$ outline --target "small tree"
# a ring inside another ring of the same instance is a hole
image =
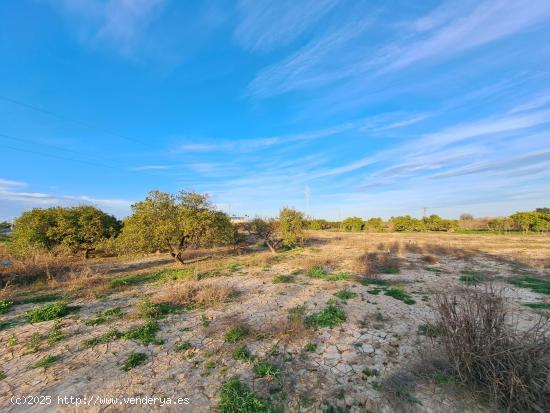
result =
[[[227,214],[216,210],[205,195],[192,192],[180,192],[177,196],[156,190],[150,192],[146,198],[132,206],[132,215],[125,220],[124,227],[118,242],[121,249],[130,252],[152,252],[168,250],[174,259],[180,263],[185,263],[183,255],[185,250],[190,247],[211,247],[217,245],[227,245],[233,243],[235,232]]]
[[[278,227],[278,232],[285,246],[292,248],[302,243],[305,238],[304,229],[306,224],[303,213],[293,209],[288,208],[284,208],[279,212]]]
[[[383,218],[369,218],[365,223],[365,228],[367,231],[378,232],[383,232],[384,228],[384,223],[382,219]]]
[[[277,248],[282,242],[282,240],[277,238],[277,226],[275,220],[265,220],[260,218],[256,218],[246,224],[245,225],[245,230],[251,234],[256,236],[263,241],[273,254],[277,254]]]
[[[362,218],[358,217],[349,217],[351,218],[346,218],[341,224],[341,228],[343,231],[354,232],[358,232],[363,231],[365,227],[365,223]]]
[[[460,220],[473,220],[474,218],[472,214],[466,213],[464,213],[460,215]]]
[[[517,212],[510,216],[514,224],[524,232],[528,232],[531,228],[531,227],[536,221],[536,217],[535,213],[531,212]]]
[[[423,221],[414,218],[408,215],[404,216],[392,217],[390,221],[392,223],[394,231],[403,232],[417,232],[425,230],[425,225]]]

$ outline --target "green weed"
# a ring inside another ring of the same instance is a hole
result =
[[[345,312],[339,307],[335,304],[333,300],[329,300],[326,307],[318,313],[315,313],[305,318],[305,324],[309,326],[316,327],[327,327],[332,328],[338,325],[343,323],[347,318]]]
[[[49,355],[45,357],[36,362],[33,366],[35,368],[46,368],[50,366],[57,361],[57,357]]]
[[[524,306],[535,309],[550,309],[550,303],[526,303],[528,304],[524,304]]]
[[[398,300],[403,301],[406,305],[411,305],[416,303],[416,301],[412,299],[412,297],[405,292],[403,288],[397,287],[390,287],[385,291],[385,295],[390,296]]]
[[[122,337],[122,333],[115,329],[110,329],[108,332],[100,336],[85,340],[82,342],[80,347],[84,349],[87,348],[93,347],[100,344],[106,344]]]
[[[138,327],[133,328],[122,335],[122,339],[129,339],[133,340],[138,341],[145,345],[150,344],[154,344],[159,345],[163,344],[163,340],[157,339],[156,334],[160,329],[159,325],[154,321],[147,322],[148,323]]]
[[[271,380],[276,378],[280,376],[280,369],[273,365],[269,363],[265,362],[257,362],[253,367],[253,371],[260,377],[267,378],[265,379]]]
[[[11,301],[4,300],[0,300],[0,314],[2,314],[6,313],[10,310],[14,303]]]
[[[128,371],[140,365],[144,364],[147,360],[148,358],[146,354],[142,353],[138,353],[132,352],[127,357],[122,367],[123,372],[124,371]]]
[[[235,343],[237,342],[248,334],[248,330],[243,327],[239,326],[231,328],[231,329],[225,333],[224,338],[226,343]]]
[[[176,313],[182,310],[180,307],[167,303],[158,303],[160,304],[153,303],[147,300],[145,300],[138,303],[138,312],[141,317],[151,319],[158,319],[163,317],[171,313]]]
[[[116,307],[104,310],[97,313],[95,318],[85,321],[85,324],[89,326],[94,326],[102,324],[112,320],[112,318],[120,316],[122,313],[120,307]]]
[[[192,346],[190,342],[188,341],[184,341],[184,342],[176,344],[174,348],[175,351],[178,352],[183,352],[192,348]]]
[[[356,293],[351,291],[345,290],[341,290],[334,294],[336,297],[342,300],[345,300],[349,299],[354,298],[358,295]]]
[[[462,276],[460,276],[459,280],[463,283],[469,285],[475,285],[479,284],[484,281],[484,274],[478,271],[468,270],[464,270],[462,271],[461,272]]]
[[[313,343],[310,342],[305,345],[304,350],[307,352],[315,352],[317,349],[317,344]]]
[[[515,277],[510,280],[510,283],[514,285],[521,288],[527,288],[534,292],[543,294],[550,295],[550,281],[539,278],[528,276],[522,277]]]
[[[290,275],[279,275],[272,280],[273,284],[284,283],[289,283],[294,281],[295,277],[296,276]]]
[[[232,358],[236,360],[247,361],[252,361],[254,357],[252,356],[246,346],[242,346],[234,350],[232,354]]]
[[[259,398],[247,385],[243,383],[236,377],[234,377],[224,383],[222,386],[220,394],[220,400],[218,404],[218,409],[220,413],[272,413],[273,411],[268,403]]]
[[[34,309],[27,312],[25,316],[28,322],[33,323],[47,321],[63,317],[73,311],[77,309],[77,307],[70,307],[63,303],[51,303]]]

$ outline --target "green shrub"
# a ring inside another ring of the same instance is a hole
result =
[[[33,366],[35,368],[46,368],[53,364],[53,363],[57,361],[57,357],[49,355],[45,357],[36,362]]]
[[[338,325],[343,323],[347,318],[345,312],[339,307],[335,304],[333,300],[329,300],[326,307],[324,309],[305,318],[305,324],[309,326],[316,327],[327,327],[332,328]]]
[[[253,360],[253,356],[250,353],[246,346],[241,346],[233,351],[232,355],[233,359],[238,360],[245,361],[249,361]]]
[[[341,230],[349,232],[359,232],[364,230],[365,228],[365,223],[362,218],[356,217],[349,217],[351,218],[346,218],[341,224]]]
[[[345,290],[341,290],[334,294],[336,297],[341,299],[344,300],[350,299],[356,297],[357,295],[356,293],[351,291]]]
[[[280,369],[273,365],[269,363],[265,362],[257,362],[253,367],[253,371],[260,377],[266,378],[271,380],[279,377],[280,373]]]
[[[398,300],[402,301],[406,304],[411,305],[416,303],[416,301],[412,299],[412,297],[405,292],[404,289],[397,287],[390,287],[385,291],[385,295],[390,296]]]
[[[0,300],[0,314],[2,314],[6,313],[10,310],[14,303],[11,301],[4,300]]]
[[[218,409],[220,413],[272,413],[275,411],[270,408],[268,403],[262,400],[245,384],[241,382],[235,377],[230,379],[222,385],[220,396],[220,400],[218,404]]]
[[[127,339],[131,339],[136,341],[140,341],[144,345],[150,344],[154,344],[158,345],[163,344],[162,340],[156,338],[156,333],[161,330],[159,326],[156,322],[152,321],[141,326],[133,328],[122,335],[122,338]]]
[[[248,330],[243,327],[239,326],[235,327],[233,327],[228,331],[224,334],[225,342],[230,343],[235,343],[237,342],[248,334]]]
[[[28,322],[33,323],[47,321],[63,317],[71,312],[72,308],[63,303],[51,303],[34,309],[27,312],[25,316]]]
[[[294,281],[295,276],[291,275],[279,275],[272,280],[273,284],[284,283],[289,283]]]
[[[140,365],[144,364],[147,360],[147,355],[143,353],[139,353],[131,352],[127,357],[122,367],[123,372],[124,371],[128,371]]]

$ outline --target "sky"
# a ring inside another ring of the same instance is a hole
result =
[[[218,208],[236,216],[273,216],[284,206],[297,208],[312,216],[334,220],[352,216],[362,217],[434,214],[456,219],[462,212],[480,216],[499,216],[550,205],[550,0],[479,0],[433,1],[285,0],[199,1],[153,0],[24,0],[0,2],[0,220],[14,218],[28,208],[92,204],[121,218],[153,188],[173,193],[183,190],[208,193]]]

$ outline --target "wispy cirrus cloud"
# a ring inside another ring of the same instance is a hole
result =
[[[235,30],[234,35],[235,39],[240,46],[250,51],[268,51],[278,47],[287,45],[294,40],[325,15],[337,4],[338,0],[305,0],[301,1],[283,0],[278,1],[254,0],[241,0],[238,4],[238,12],[240,21]]]
[[[512,0],[485,0],[481,2],[468,1],[459,3],[448,1],[438,8],[410,22],[377,26],[371,12],[367,9],[349,16],[348,20],[329,28],[300,49],[282,60],[261,70],[249,84],[250,96],[265,98],[299,90],[312,89],[340,82],[353,80],[360,83],[376,84],[383,75],[401,70],[416,64],[430,62],[440,62],[466,52],[535,28],[545,21],[550,15],[550,3],[544,0],[535,0],[527,6]],[[385,34],[379,42],[373,43],[367,36],[373,32],[367,30],[371,26],[376,27]]]
[[[72,23],[77,22],[76,30],[81,41],[92,46],[104,45],[127,57],[133,57],[135,51],[150,25],[160,14],[167,1],[163,0],[82,0],[59,0],[50,2],[51,6],[58,11]]]

